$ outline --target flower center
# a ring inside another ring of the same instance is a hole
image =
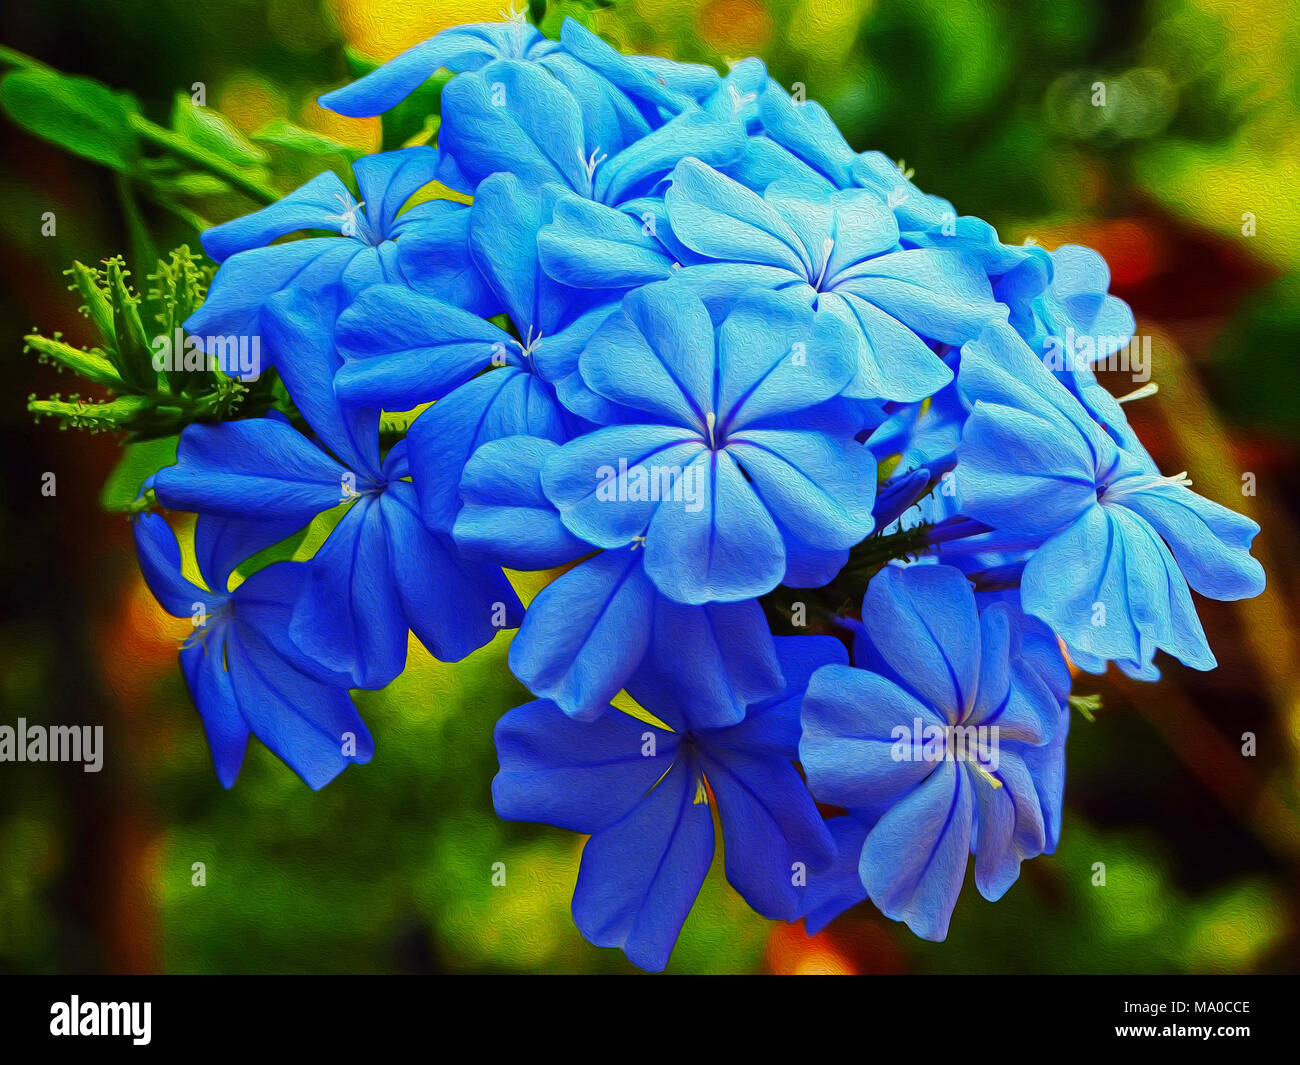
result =
[[[1099,488],[1097,494],[1100,502],[1113,502],[1131,494],[1166,485],[1181,487],[1191,487],[1193,483],[1185,470],[1172,476],[1158,475],[1148,478],[1130,477],[1113,484],[1104,485]]]

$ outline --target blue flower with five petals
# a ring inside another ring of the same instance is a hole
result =
[[[790,571],[833,559],[871,532],[876,466],[869,450],[853,438],[821,431],[825,405],[840,393],[854,373],[851,342],[837,318],[819,317],[795,295],[761,291],[744,296],[717,327],[692,290],[669,281],[635,290],[590,341],[579,360],[582,377],[593,392],[614,407],[615,422],[567,443],[546,461],[541,482],[573,535],[606,549],[644,542],[645,571],[663,594],[683,604],[743,600],[771,591]]]
[[[175,535],[161,516],[146,512],[135,518],[134,529],[141,568],[150,589],[168,614],[192,620],[195,630],[180,651],[180,665],[204,725],[221,785],[231,788],[241,767],[250,733],[256,735],[312,788],[321,788],[352,762],[369,762],[374,742],[349,697],[347,676],[329,674],[287,639],[289,616],[311,579],[307,565],[281,561],[259,570],[230,589],[234,568],[267,545],[266,526],[245,520],[203,516],[195,524],[194,547],[203,588],[185,577]]]
[[[863,603],[861,630],[854,648],[855,667],[828,664],[812,675],[804,701],[799,756],[813,794],[822,802],[839,805],[867,826],[858,858],[859,877],[866,894],[886,916],[906,922],[917,936],[945,939],[971,853],[975,855],[977,888],[990,901],[1001,897],[1017,877],[1021,861],[1053,849],[1048,825],[1059,826],[1064,694],[1037,681],[1030,671],[1014,664],[1021,653],[1009,609],[998,603],[979,613],[972,588],[960,571],[944,565],[888,566],[873,579]],[[808,910],[824,922],[827,908],[857,901],[833,868],[827,886],[808,901]],[[841,830],[841,845],[858,841],[850,825]]]
[[[548,702],[539,700],[511,710],[497,725],[496,740],[501,769],[493,782],[494,807],[503,818],[546,823],[589,835],[573,897],[573,917],[581,933],[597,946],[620,947],[634,964],[654,972],[665,968],[679,932],[714,858],[713,805],[716,801],[725,844],[726,878],[756,911],[773,919],[794,920],[802,906],[804,882],[832,860],[833,843],[794,763],[799,732],[799,699],[814,669],[845,660],[843,644],[828,636],[781,637],[776,644],[787,684],[776,696],[751,706],[742,722],[721,728],[701,726],[677,682],[678,668],[666,674],[652,668],[640,670],[627,691],[643,710],[639,717],[614,707],[593,722],[573,721]]]
[[[470,261],[466,244],[470,208],[453,200],[429,200],[403,210],[414,195],[436,178],[439,154],[433,148],[420,147],[363,157],[353,167],[361,197],[358,201],[337,175],[325,172],[271,206],[206,231],[202,237],[204,249],[220,266],[203,304],[185,323],[186,332],[197,337],[258,334],[261,309],[281,291],[318,291],[340,285],[353,294],[370,285],[388,281],[438,293],[441,298],[475,313],[494,313],[488,293]],[[273,240],[299,231],[330,230],[338,237],[313,237],[272,245]],[[269,343],[266,363],[277,364],[281,353]]]
[[[1032,550],[1019,585],[1024,610],[1048,623],[1074,652],[1143,666],[1160,647],[1194,668],[1209,669],[1215,665],[1187,586],[1209,597],[1230,600],[1258,595],[1264,588],[1264,570],[1248,551],[1259,525],[1191,491],[1186,475],[1164,476],[1140,444],[1122,448],[1008,326],[999,326],[963,347],[958,385],[972,412],[962,429],[958,470],[964,513]]]

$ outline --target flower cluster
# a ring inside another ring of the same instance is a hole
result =
[[[203,247],[220,266],[205,302],[185,325],[194,336],[257,334],[296,412],[192,427],[150,486],[164,508],[194,512],[198,585],[183,574],[177,542],[161,516],[142,512],[136,526],[142,569],[162,605],[196,625],[180,659],[224,784],[232,784],[253,733],[315,788],[374,749],[348,693],[385,686],[402,671],[411,632],[440,661],[458,660],[515,626],[508,666],[536,698],[500,718],[494,799],[499,815],[588,833],[572,906],[580,932],[648,969],[663,969],[715,853],[715,811],[730,883],[759,914],[818,927],[865,898],[924,938],[943,939],[973,853],[977,890],[995,900],[1016,880],[1021,860],[1054,851],[1060,831],[1071,661],[1153,679],[1158,648],[1201,670],[1215,665],[1188,591],[1227,600],[1258,594],[1265,577],[1248,550],[1258,526],[1192,492],[1186,475],[1163,476],[1087,363],[1055,366],[1043,356],[1061,336],[1096,338],[1094,361],[1128,342],[1135,324],[1093,251],[1004,245],[990,226],[921,191],[884,155],[853,152],[818,104],[793,98],[752,58],[718,71],[617,52],[572,20],[554,42],[519,19],[447,30],[320,102],[345,116],[380,115],[446,68],[437,143],[369,156],[354,165],[355,189],[326,173],[269,207],[206,232]],[[257,567],[255,556],[307,529],[315,552]],[[553,571],[525,610],[505,570]]]

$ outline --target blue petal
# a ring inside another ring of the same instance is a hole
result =
[[[376,234],[390,236],[398,214],[415,193],[436,179],[439,165],[439,154],[436,149],[426,146],[417,146],[363,156],[354,163],[353,168],[368,222]]]
[[[302,230],[319,229],[341,232],[349,211],[357,203],[339,177],[330,171],[319,175],[270,206],[205,231],[201,238],[204,250],[214,262],[221,263],[234,254],[250,249],[264,247],[277,238]]]
[[[318,100],[321,106],[350,117],[371,117],[391,109],[409,96],[442,67],[458,73],[473,70],[501,56],[532,56],[544,53],[554,46],[533,25],[512,19],[501,23],[485,23],[452,27],[412,47],[355,82],[322,95]]]
[[[402,672],[406,658],[408,627],[396,589],[396,578],[392,571],[386,528],[377,499],[366,495],[351,506],[311,561],[313,578],[296,610],[289,630],[293,640],[304,652],[331,670],[348,674],[356,687],[372,689],[383,687]]]
[[[406,481],[390,483],[379,502],[386,530],[391,571],[395,581],[395,591],[409,627],[434,657],[443,662],[456,662],[491,641],[501,629],[517,627],[524,611],[510,583],[497,564],[463,559],[448,537],[429,531],[420,521],[414,487]]]
[[[593,198],[610,205],[625,205],[639,197],[657,194],[665,178],[684,157],[691,157],[705,164],[724,165],[737,157],[744,148],[743,132],[736,123],[720,121],[692,107],[596,167],[594,174]]]
[[[314,790],[326,785],[352,762],[368,762],[373,754],[373,740],[353,705],[347,690],[322,683],[293,668],[251,627],[244,625],[231,626],[225,655],[240,713],[253,732]],[[343,753],[354,744],[355,754]]]
[[[558,446],[552,441],[528,436],[512,436],[487,442],[475,450],[463,472],[459,490],[464,506],[457,515],[453,531],[457,544],[468,554],[489,557],[514,570],[537,570],[562,565],[591,550],[591,546],[570,533],[542,490],[541,467]]]
[[[213,424],[192,424],[182,432],[176,464],[159,471],[153,483],[159,500],[167,507],[234,518],[272,520],[301,528],[320,512],[341,502],[343,468],[289,425],[276,419],[264,418]]]
[[[590,67],[562,51],[557,51],[545,57],[543,64],[569,91],[578,102],[582,111],[586,153],[588,158],[601,147],[610,155],[646,136],[651,130],[651,124],[635,102]]]
[[[806,301],[790,293],[760,292],[744,296],[717,330],[719,393],[717,400],[718,424],[723,435],[816,405],[836,396],[854,375],[853,336],[845,325],[832,316],[816,315]]]
[[[960,344],[978,336],[988,323],[1006,315],[1006,309],[994,301],[987,276],[972,258],[959,252],[936,249],[913,249],[895,252],[869,259],[842,272],[835,278],[835,291],[856,295],[880,308],[923,336],[949,343]]]
[[[492,782],[493,803],[499,817],[509,820],[539,822],[587,834],[596,833],[627,816],[643,800],[677,757],[677,736],[612,708],[593,721],[574,721],[547,700],[538,700],[510,710],[497,724],[494,735],[501,769]],[[646,739],[647,732],[653,734],[653,749]]]
[[[670,718],[663,715],[671,709],[663,703],[662,685],[645,693],[634,678],[627,688],[639,701],[644,693],[650,701],[642,703],[663,721],[689,720],[693,728],[707,729],[735,725],[745,719],[746,707],[778,693],[783,686],[781,668],[763,610],[756,601],[687,606],[659,596],[655,607],[652,642],[641,671],[675,678]]]
[[[1021,860],[1042,854],[1045,841],[1044,820],[1037,793],[1028,768],[1021,757],[1004,746],[1000,753],[998,767],[992,774],[1002,786],[994,789],[986,780],[969,777],[977,799],[977,825],[974,846],[976,857],[976,885],[981,894],[992,902],[1000,899],[1018,877]]]
[[[712,321],[700,300],[668,281],[642,287],[624,298],[622,312],[612,316],[593,337],[579,359],[582,377],[593,390],[613,402],[652,414],[675,425],[691,426],[704,433],[707,412],[715,412],[714,395],[715,338]]]
[[[824,665],[847,665],[848,657],[844,644],[837,637],[822,635],[772,637],[782,679],[779,689],[749,706],[744,720],[733,726],[711,732],[707,738],[711,750],[719,747],[756,754],[779,755],[790,760],[797,760],[802,728],[800,721],[801,706],[812,677]],[[696,712],[688,707],[687,716],[696,725]]]
[[[799,744],[799,759],[807,776],[809,788],[820,801],[853,809],[879,813],[891,806],[934,771],[935,762],[923,760],[924,750],[916,750],[913,738],[918,726],[925,742],[924,729],[946,725],[946,720],[885,677],[843,665],[827,665],[812,674],[802,706],[802,738]]]
[[[1032,776],[1044,823],[1044,841],[1042,852],[1046,854],[1054,853],[1059,843],[1063,802],[1065,768],[1064,749],[1072,711],[1068,705],[1062,705],[1051,740],[1046,745],[1025,750],[1023,756]]]
[[[889,676],[952,724],[960,720],[973,705],[976,696],[980,664],[979,641],[973,637],[978,621],[973,590],[963,573],[950,566],[887,566],[872,579],[862,605],[863,628],[875,659],[867,668],[883,667]]]
[[[186,647],[180,654],[180,663],[187,687],[202,720],[220,784],[226,788],[232,787],[240,772],[251,730],[240,712],[231,674],[225,666],[227,633],[224,626],[221,631],[215,631],[201,643]]]
[[[834,855],[834,844],[803,779],[789,759],[751,756],[728,753],[726,758],[703,757],[703,768],[717,801],[724,842],[727,879],[757,912],[771,919],[795,920],[803,903],[803,886],[810,872],[827,868]]]
[[[736,601],[763,595],[779,584],[785,570],[785,546],[773,518],[728,451],[702,450],[682,472],[694,485],[699,500],[688,502],[663,502],[656,507],[645,538],[646,571],[662,593],[680,602]]]
[[[561,27],[561,40],[564,50],[574,56],[631,97],[675,114],[686,103],[682,93],[668,84],[668,80],[662,76],[663,70],[651,57],[627,56],[619,52],[594,33],[572,18],[566,18]],[[670,65],[675,72],[680,68],[686,84],[696,85],[698,78],[708,76],[700,67],[686,68],[674,63]]]
[[[282,291],[269,299],[262,313],[262,325],[270,343],[278,350],[291,351],[293,357],[279,360],[276,367],[295,405],[322,442],[346,465],[358,474],[374,477],[380,472],[379,410],[344,406],[333,384],[342,362],[335,343],[335,325],[346,293],[338,288],[321,293],[300,289]]]
[[[1266,581],[1263,567],[1249,553],[1250,544],[1260,529],[1257,523],[1183,487],[1165,483],[1126,495],[1123,504],[1146,520],[1165,540],[1189,585],[1202,595],[1219,600],[1235,600],[1256,596],[1264,590]]]
[[[694,251],[711,259],[749,263],[780,268],[806,281],[816,275],[813,262],[796,233],[776,210],[755,193],[695,159],[686,158],[673,171],[672,184],[665,195],[665,203],[674,231]]]
[[[1097,502],[1097,486],[1093,455],[1078,435],[1033,413],[980,401],[963,427],[956,478],[961,490],[963,513],[995,528],[1014,535],[1044,537],[1068,525]]]
[[[746,429],[729,441],[725,451],[740,465],[766,508],[799,538],[825,549],[848,549],[866,538],[875,524],[872,513],[876,478],[876,462],[869,448],[853,440],[834,439],[821,433],[796,430]]]
[[[1006,323],[997,323],[987,327],[973,340],[963,346],[958,386],[966,405],[973,407],[981,401],[1027,412],[1060,429],[1062,440],[1067,440],[1071,426],[1080,440],[1067,445],[1077,450],[1087,447],[1094,457],[1094,469],[1105,470],[1115,461],[1115,447],[1076,399]]]
[[[204,303],[184,323],[185,331],[192,336],[206,339],[231,336],[258,336],[260,332],[260,309],[270,297],[288,287],[299,287],[312,291],[339,282],[351,264],[373,250],[355,241],[336,238],[310,238],[239,253],[223,263],[209,288]],[[275,363],[276,351],[262,351],[262,370]]]
[[[680,759],[663,779],[627,817],[592,837],[585,848],[573,899],[573,918],[582,935],[597,946],[621,947],[631,962],[646,970],[661,971],[664,967],[711,863],[714,849],[712,814],[708,802],[696,802],[697,777]]]
[[[811,100],[796,101],[774,85],[761,94],[758,102],[760,120],[767,135],[840,188],[852,183],[852,165],[857,157],[831,117],[821,105]]]
[[[586,720],[597,716],[624,685],[642,659],[649,643],[655,592],[643,570],[639,551],[607,551],[578,565],[543,589],[532,601],[508,654],[511,671],[537,696],[554,700],[568,715]]]
[[[264,549],[285,539],[301,529],[302,525],[295,517],[284,520],[270,520],[260,517],[249,520],[226,518],[202,514],[196,522],[194,533],[194,550],[200,572],[212,588],[223,592],[228,587],[231,574],[240,565]]]
[[[698,438],[675,426],[633,425],[605,427],[572,440],[548,458],[542,470],[542,483],[548,499],[557,507],[566,525],[575,536],[598,546],[609,548],[625,546],[644,533],[654,515],[663,508],[681,509],[693,505],[695,496],[704,509],[703,484],[693,463],[709,452]],[[621,475],[625,463],[627,476]]]
[[[1144,642],[1164,648],[1191,667],[1208,671],[1215,665],[1185,583],[1166,547],[1145,522],[1121,506],[1094,506],[1036,551],[1022,574],[1021,593],[1025,610],[1047,622],[1070,646],[1106,658],[1145,662]]]
[[[970,850],[974,813],[973,787],[965,769],[945,760],[925,782],[886,812],[869,832],[861,855],[860,874],[870,898],[886,917],[905,922],[917,936],[939,942],[946,937],[949,924],[964,878]]]
[[[554,76],[535,65],[511,60],[497,60],[479,70],[453,79],[443,91],[440,148],[457,161],[466,176],[475,183],[497,171],[508,171],[530,185],[556,183],[585,196],[591,191],[585,162],[582,114],[576,100]]]
[[[337,346],[345,360],[333,382],[336,391],[347,402],[401,411],[440,398],[494,363],[502,365],[517,357],[518,344],[498,326],[452,304],[413,292],[403,287],[384,285],[367,289],[338,317]]]
[[[472,379],[425,411],[412,425],[407,437],[409,456],[424,522],[431,528],[450,533],[461,505],[460,484],[464,466],[480,445],[498,438],[521,435],[557,440],[568,436],[563,412],[549,387],[535,375],[507,365]]]
[[[839,915],[868,898],[857,870],[867,831],[866,823],[855,817],[834,817],[826,823],[836,848],[836,858],[827,870],[809,875],[802,908],[807,933],[814,936]]]
[[[564,284],[585,289],[626,289],[671,277],[673,258],[653,234],[647,231],[647,224],[622,211],[569,194],[555,202],[552,220],[536,235],[540,261],[549,275]]]
[[[137,515],[132,524],[142,574],[150,590],[161,606],[173,617],[193,617],[195,602],[205,603],[204,612],[210,614],[215,611],[208,606],[224,596],[225,588],[215,589],[216,594],[199,588],[183,576],[181,556],[175,535],[166,521],[157,513],[145,512]]]
[[[536,234],[549,220],[560,188],[552,185],[541,189],[527,185],[510,173],[496,173],[482,181],[475,192],[468,235],[470,251],[478,267],[500,298],[521,336],[530,339],[535,332],[550,334],[560,325],[573,299],[540,268]]]
[[[840,319],[854,329],[858,358],[855,376],[845,388],[845,394],[861,398],[885,398],[893,400],[914,401],[933,395],[952,380],[952,371],[916,333],[874,305],[849,292],[825,292],[819,297],[818,310]]]
[[[467,244],[471,207],[453,200],[430,200],[413,207],[398,218],[395,227],[397,257],[402,280],[417,292],[436,293],[439,299],[478,315],[491,315],[501,311],[500,301],[492,292],[470,258]]]

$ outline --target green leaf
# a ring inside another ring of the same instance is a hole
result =
[[[131,123],[140,110],[132,96],[116,92],[92,79],[62,75],[46,68],[32,66],[10,72],[0,79],[0,104],[17,124],[32,133],[78,155],[122,172],[132,171],[138,156],[139,144]]]
[[[379,62],[362,52],[350,46],[345,46],[343,53],[348,72],[349,81],[359,80],[379,67]]]
[[[126,445],[120,458],[101,490],[100,503],[105,510],[115,511],[129,509],[138,497],[144,481],[158,470],[175,462],[179,436],[173,436]]]
[[[282,118],[276,118],[251,135],[255,142],[288,151],[315,157],[336,158],[349,165],[363,154],[360,150],[328,137],[301,127]]]
[[[177,93],[172,114],[172,129],[200,148],[226,159],[235,166],[254,168],[265,166],[269,162],[268,154],[244,136],[232,122],[219,112],[206,107],[197,107],[186,93]]]
[[[230,189],[226,182],[209,173],[191,172],[177,175],[152,178],[150,184],[154,191],[161,196],[178,196],[188,198],[214,197],[225,194]]]

